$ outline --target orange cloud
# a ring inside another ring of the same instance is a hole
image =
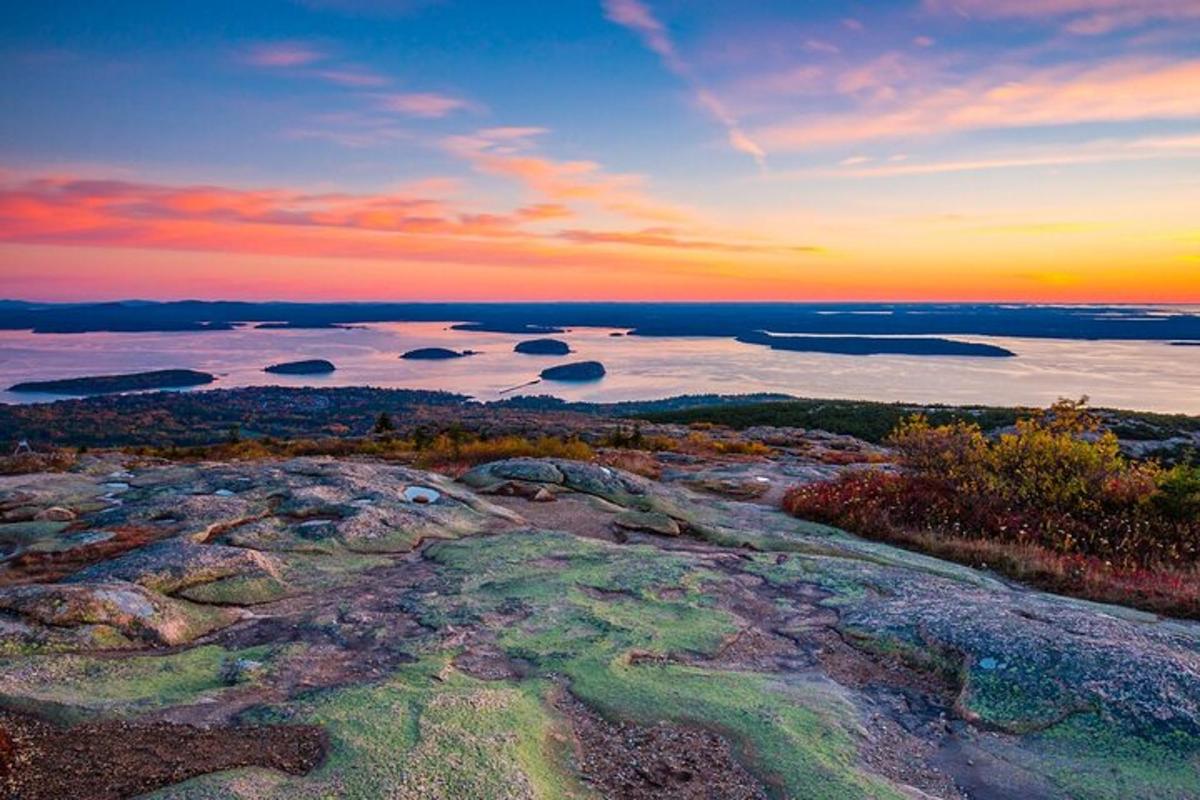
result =
[[[602,272],[618,264],[703,269],[720,253],[782,254],[787,248],[752,247],[710,239],[694,239],[667,231],[642,230],[629,233],[575,231],[539,233],[525,226],[572,216],[571,208],[551,201],[523,207],[511,213],[493,213],[454,208],[442,200],[407,194],[308,193],[284,189],[243,189],[215,186],[171,186],[141,182],[56,177],[0,184],[0,242],[201,251],[316,258],[388,259],[397,261],[581,267]],[[580,246],[618,244],[643,248],[616,260],[605,249]],[[587,183],[589,189],[602,194],[609,188]]]
[[[671,228],[648,228],[637,231],[628,232],[612,231],[565,230],[558,235],[565,240],[584,243],[596,243],[691,250],[701,250],[732,253],[815,254],[822,252],[822,248],[811,246],[784,246],[765,244],[726,242],[687,238]]]
[[[630,218],[658,221],[679,221],[689,216],[684,210],[651,198],[645,194],[642,176],[608,173],[597,163],[590,161],[559,161],[532,153],[534,139],[543,133],[544,129],[528,127],[507,127],[480,130],[471,135],[450,137],[443,141],[444,148],[452,154],[469,162],[477,172],[513,179],[552,203],[583,202]]]

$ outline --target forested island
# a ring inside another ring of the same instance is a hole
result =
[[[9,391],[27,393],[44,393],[81,396],[156,389],[183,388],[209,384],[217,379],[210,373],[184,369],[173,369],[114,375],[92,376],[56,380],[24,382],[10,386]]]

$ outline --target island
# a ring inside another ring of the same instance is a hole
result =
[[[323,321],[283,321],[281,322],[263,322],[255,325],[254,329],[265,330],[303,330],[316,329],[320,330],[329,329],[346,330],[361,329],[365,326]]]
[[[309,359],[275,364],[264,368],[264,372],[275,374],[294,375],[301,375],[324,374],[335,371],[336,367],[332,362],[322,359]]]
[[[408,360],[444,360],[460,358],[476,354],[475,351],[469,350],[457,351],[445,348],[435,347],[430,347],[426,348],[420,348],[408,351],[401,355],[400,358]]]
[[[183,388],[208,384],[216,380],[215,376],[209,373],[184,369],[173,369],[115,375],[89,376],[57,380],[24,382],[9,387],[9,392],[44,393],[79,396],[173,388]]]
[[[568,381],[587,381],[598,380],[606,374],[606,370],[600,362],[594,361],[585,361],[551,367],[544,370],[540,373],[540,377],[545,380]]]
[[[564,355],[571,352],[569,345],[565,341],[549,338],[539,338],[520,342],[514,347],[514,351],[518,353],[537,355]]]
[[[885,355],[952,356],[988,357],[1014,357],[1015,353],[1005,348],[993,345],[932,337],[825,336],[781,336],[758,331],[736,337],[739,342],[767,346],[775,350],[852,355]]]

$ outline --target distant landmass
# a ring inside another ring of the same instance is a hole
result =
[[[637,336],[690,336],[739,337],[761,332],[852,336],[988,336],[1077,339],[1200,341],[1200,314],[1184,307],[1090,306],[982,304],[783,303],[297,303],[207,301],[29,304],[0,301],[0,329],[55,333],[98,331],[223,331],[245,324],[296,327],[326,327],[385,322],[453,322],[455,330],[550,335],[572,328],[589,327],[626,330]]]
[[[8,388],[12,392],[46,393],[83,396],[155,389],[182,388],[208,384],[215,381],[215,376],[205,372],[182,369],[174,369],[116,375],[94,376],[55,380],[18,383]]]
[[[854,355],[912,355],[988,357],[1014,357],[1015,353],[1005,348],[993,345],[959,341],[941,338],[893,337],[874,337],[862,336],[844,337],[822,336],[777,336],[762,332],[737,337],[737,341],[752,344],[765,345],[775,350]]]
[[[402,359],[413,360],[443,360],[460,358],[476,354],[476,352],[471,350],[457,351],[445,348],[435,347],[421,348],[408,351],[400,356]]]
[[[568,381],[584,381],[597,380],[603,377],[606,373],[604,366],[598,361],[586,361],[551,367],[541,371],[540,377],[545,380]]]
[[[502,333],[531,334],[557,334],[566,332],[563,328],[553,325],[529,323],[524,323],[516,319],[498,318],[483,322],[462,323],[451,326],[453,330]]]
[[[309,359],[275,364],[267,367],[262,371],[275,374],[300,375],[322,374],[332,372],[337,369],[332,362],[322,359]]]
[[[518,353],[538,355],[564,355],[571,352],[568,343],[560,340],[548,338],[535,339],[523,341],[514,346],[514,351]]]

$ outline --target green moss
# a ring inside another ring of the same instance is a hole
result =
[[[1042,677],[1045,667],[1024,665],[1019,659],[1011,662],[1000,662],[995,668],[988,670],[975,666],[966,672],[966,681],[959,701],[964,711],[977,717],[982,723],[1013,733],[1026,733],[1040,730],[1059,722],[1074,714],[1088,710],[1081,702],[1077,694],[1059,682]]]
[[[320,724],[330,733],[330,750],[324,765],[305,777],[269,776],[253,770],[207,776],[158,792],[152,797],[182,799],[237,797],[304,799],[322,798],[419,800],[425,798],[529,798],[533,800],[583,800],[594,797],[568,770],[563,722],[546,699],[551,684],[540,680],[513,685],[481,682],[447,667],[447,655],[404,666],[384,684],[318,692],[301,699],[289,720]]]
[[[779,797],[802,797],[814,800],[904,797],[902,793],[882,779],[862,773],[857,763],[855,710],[832,682],[784,681],[777,677],[747,673],[731,673],[670,664],[629,666],[622,663],[583,659],[570,669],[574,693],[606,714],[650,724],[662,718],[698,725],[727,734],[740,756]]]
[[[1066,797],[1093,800],[1170,800],[1200,797],[1200,744],[1188,735],[1164,733],[1161,737],[1149,739],[1123,735],[1110,721],[1091,713],[1074,716],[1030,739],[1038,754],[1032,761],[1032,766],[1060,787]]]
[[[702,587],[726,580],[723,575],[695,567],[693,561],[647,546],[615,546],[549,533],[531,533],[465,543],[438,544],[428,554],[457,573],[461,585],[434,598],[434,605],[457,606],[447,614],[478,619],[489,613],[518,612],[523,619],[500,630],[497,642],[511,655],[524,659],[545,674],[563,674],[579,697],[606,714],[649,723],[664,719],[707,727],[728,734],[747,764],[771,784],[778,796],[821,798],[901,797],[890,785],[857,769],[854,710],[832,683],[785,682],[764,675],[724,672],[672,664],[629,664],[632,652],[712,655],[737,627],[733,618],[715,606]],[[661,588],[684,588],[677,599],[661,600]]]
[[[222,605],[251,605],[268,602],[281,598],[288,593],[286,584],[269,575],[237,575],[190,587],[179,593],[181,597],[200,603]]]
[[[155,709],[193,702],[226,688],[220,677],[221,665],[228,658],[244,658],[263,661],[271,654],[269,648],[259,647],[236,651],[210,645],[165,655],[130,656],[119,659],[78,655],[62,655],[54,657],[7,658],[0,661],[0,705],[42,712],[65,722],[98,716],[134,716]]]

